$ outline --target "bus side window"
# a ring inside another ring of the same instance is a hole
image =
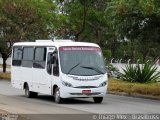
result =
[[[13,52],[12,65],[15,66],[21,66],[22,60],[22,53],[23,51],[21,46],[17,46],[19,47],[15,47],[13,48]]]
[[[33,64],[34,48],[35,47],[24,47],[23,50],[23,55],[22,66],[25,67],[32,68]]]
[[[59,76],[59,66],[58,57],[58,53],[57,52],[52,54],[54,55],[52,56],[55,56],[55,58],[53,66],[53,75],[58,76]]]
[[[48,74],[50,74],[51,76],[52,70],[51,57],[52,54],[53,56],[53,53],[49,52],[47,56],[47,67],[46,67]]]
[[[36,47],[35,50],[35,54],[33,67],[35,68],[44,69],[45,68],[46,58],[46,53],[47,49],[44,47]]]

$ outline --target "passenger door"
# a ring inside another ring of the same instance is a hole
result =
[[[45,47],[36,47],[35,50],[34,58],[33,69],[34,69],[33,72],[33,84],[35,91],[46,94],[49,94],[51,90],[51,88],[49,86],[50,79],[49,81],[47,75],[48,77],[48,75],[45,68],[46,68],[46,62],[47,52],[47,48]]]
[[[49,52],[47,58],[47,63],[46,70],[48,74],[48,76],[47,76],[50,81],[51,79],[50,85],[51,83],[51,89],[52,87],[51,91],[51,94],[53,94],[53,86],[55,85],[59,86],[60,82],[59,71],[59,64],[58,53],[55,48],[54,52]]]

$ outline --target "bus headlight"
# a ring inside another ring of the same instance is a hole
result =
[[[67,87],[73,87],[71,83],[64,81],[62,81],[62,84]]]
[[[99,85],[99,87],[103,87],[108,83],[105,81],[103,82]]]

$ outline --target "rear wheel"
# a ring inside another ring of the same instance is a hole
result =
[[[102,103],[103,99],[103,97],[93,97],[94,102],[97,103]]]
[[[38,96],[38,93],[30,91],[29,92],[29,88],[28,83],[25,87],[25,96],[28,98],[34,98]]]
[[[59,104],[60,103],[62,103],[62,98],[60,96],[60,92],[58,86],[55,90],[54,95],[55,102]]]

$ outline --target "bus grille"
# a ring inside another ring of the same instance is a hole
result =
[[[78,86],[73,88],[83,88],[81,89],[86,88],[97,88],[97,86]]]
[[[86,93],[88,94],[82,93],[69,93],[72,95],[97,95],[102,94],[100,92],[96,92],[94,93]]]

